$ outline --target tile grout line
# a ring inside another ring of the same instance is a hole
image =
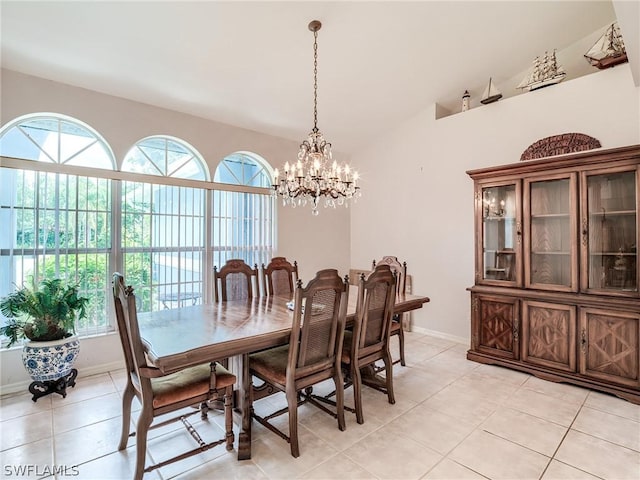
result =
[[[571,430],[571,428],[577,419],[584,406],[589,394],[588,394],[581,403],[579,408],[576,413],[571,423],[568,427],[557,446],[552,455],[547,465],[541,474],[540,479],[542,479],[552,461],[556,459],[556,455],[563,444],[567,436]],[[576,468],[572,464],[571,467]],[[577,468],[582,471],[584,470]]]

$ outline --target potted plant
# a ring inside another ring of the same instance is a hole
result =
[[[0,333],[9,339],[8,347],[23,339],[29,340],[23,345],[22,357],[25,368],[34,381],[29,388],[35,401],[42,396],[54,391],[66,397],[66,387],[75,385],[75,378],[78,371],[72,368],[79,352],[79,342],[75,334],[75,325],[76,317],[80,319],[86,317],[86,309],[90,299],[78,295],[78,284],[65,284],[62,279],[44,279],[37,285],[23,286],[2,299],[0,303],[0,311],[7,319],[6,324],[0,328]]]

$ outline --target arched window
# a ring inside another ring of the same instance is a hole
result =
[[[257,187],[271,187],[271,173],[266,161],[257,155],[247,152],[238,152],[227,156],[220,163],[216,170],[214,180],[216,182]]]
[[[113,170],[115,162],[111,149],[99,134],[78,120],[56,114],[35,114],[17,118],[0,129],[0,155],[11,158],[0,170],[0,223],[4,232],[0,237],[0,298],[19,286],[46,278],[61,278],[72,283],[79,282],[81,293],[90,298],[88,317],[78,322],[77,331],[82,334],[93,334],[107,330],[110,326],[107,289],[112,257],[112,180],[89,175],[77,175],[77,169],[69,169],[70,166]],[[43,171],[33,162],[58,164],[52,171]]]
[[[113,170],[115,166],[114,156],[106,141],[93,129],[80,121],[58,114],[36,114],[21,117],[6,125],[2,129],[0,147],[0,155],[10,157],[68,165],[107,169]]]
[[[140,311],[149,311],[200,302],[204,295],[204,275],[203,266],[206,241],[205,230],[206,192],[205,185],[201,188],[169,184],[134,181],[123,181],[121,200],[123,271],[128,282],[137,286],[136,290]],[[208,172],[204,161],[195,149],[182,140],[164,136],[153,136],[140,141],[128,152],[124,160],[122,170],[137,173],[193,180],[208,180]]]
[[[0,129],[0,221],[4,234],[0,236],[0,297],[35,279],[57,277],[79,283],[82,294],[91,298],[90,314],[76,329],[81,336],[113,330],[110,293],[111,272],[123,271],[128,284],[135,285],[140,312],[174,307],[210,300],[212,266],[204,263],[211,258],[219,267],[229,258],[243,258],[249,265],[267,263],[272,257],[275,235],[275,200],[270,194],[270,165],[257,154],[238,152],[228,156],[219,165],[213,183],[205,161],[195,148],[180,139],[167,136],[150,136],[133,146],[122,161],[122,170],[116,171],[117,162],[107,142],[92,128],[75,119],[61,115],[40,113],[17,118]]]
[[[273,254],[275,238],[275,201],[271,194],[270,169],[267,162],[260,156],[247,152],[236,152],[224,158],[217,167],[213,181],[243,186],[240,190],[230,191],[216,188],[213,192],[213,263],[220,268],[229,258],[241,258],[250,265],[268,263]]]
[[[165,136],[152,136],[138,142],[126,155],[122,167],[122,171],[178,178],[198,180],[208,180],[208,172],[204,162],[194,148],[181,140]]]

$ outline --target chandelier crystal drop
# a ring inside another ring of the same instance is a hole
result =
[[[326,207],[335,207],[341,205],[348,206],[349,200],[357,198],[361,196],[360,188],[357,184],[359,177],[358,173],[347,165],[338,164],[332,157],[331,144],[325,140],[317,125],[317,43],[318,31],[321,27],[321,22],[315,20],[310,22],[308,28],[314,35],[314,125],[312,130],[300,146],[297,162],[293,163],[286,162],[281,173],[277,168],[274,172],[273,185],[274,193],[282,197],[284,205],[301,206],[311,203],[313,216],[319,214],[318,208],[321,203]]]

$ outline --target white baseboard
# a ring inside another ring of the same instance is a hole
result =
[[[424,334],[443,339],[466,345],[470,345],[470,338],[460,337],[437,331],[423,328],[412,324],[411,331]]]
[[[124,362],[110,362],[110,363],[99,365],[94,365],[90,367],[86,367],[79,369],[76,381],[80,381],[83,378],[98,374],[106,373],[110,371],[117,370],[125,368]],[[5,384],[1,386],[0,395],[4,395],[18,393],[23,393],[28,392],[28,388],[31,383],[31,380],[18,382],[10,384]]]

